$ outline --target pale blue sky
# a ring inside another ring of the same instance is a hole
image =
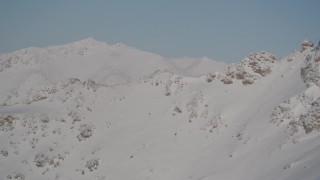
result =
[[[194,57],[205,56],[217,60],[229,62],[239,61],[253,51],[265,50],[273,52],[279,57],[283,56],[299,48],[300,42],[306,38],[312,39],[316,44],[320,37],[320,0],[21,0],[0,0],[0,53],[5,53],[32,46],[43,47],[50,45],[58,45],[90,37],[100,41],[104,41],[110,44],[121,42],[134,47],[159,54],[165,57],[172,57],[189,56]]]

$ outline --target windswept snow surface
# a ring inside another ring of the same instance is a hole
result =
[[[120,44],[110,45],[90,39],[65,45],[45,48],[29,48],[0,56],[0,179],[44,179],[151,180],[212,180],[216,179],[233,180],[243,179],[248,180],[262,179],[313,180],[320,179],[320,120],[320,68],[313,45],[308,45],[279,60],[272,54],[264,51],[251,54],[239,63],[227,65],[203,58],[198,59],[184,58],[172,60]]]

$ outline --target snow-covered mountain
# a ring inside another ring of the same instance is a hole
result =
[[[110,45],[90,39],[65,45],[43,48],[29,48],[0,56],[0,152],[0,179],[77,179],[120,180],[124,179],[147,180],[179,179],[183,180],[244,179],[286,179],[290,180],[311,179],[319,179],[320,155],[320,120],[320,62],[316,47],[309,41],[304,41],[299,50],[279,60],[273,54],[264,51],[253,53],[238,63],[229,65],[204,58],[192,58],[170,59],[136,49],[122,44]]]

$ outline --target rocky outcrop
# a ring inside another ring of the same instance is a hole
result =
[[[300,124],[302,125],[306,133],[309,133],[313,131],[320,131],[320,98],[319,98],[314,102],[312,103],[310,108],[309,108],[307,112],[300,116],[299,123]]]
[[[234,79],[238,79],[241,80],[247,77],[254,79],[257,79],[267,75],[270,74],[274,65],[276,58],[273,54],[270,53],[265,51],[260,51],[262,52],[254,53],[250,54],[249,57],[246,58],[239,63],[237,64],[233,64],[229,66],[225,69],[225,74],[230,77]]]
[[[272,122],[278,125],[286,124],[288,128],[287,129],[290,136],[294,136],[295,134],[303,132],[308,133],[315,131],[319,131],[320,129],[320,88],[315,85],[309,87],[306,91],[296,96],[295,96],[275,107],[273,112],[271,116]]]
[[[310,85],[315,84],[320,87],[320,67],[318,59],[318,56],[316,56],[316,53],[311,54],[309,53],[305,58],[305,66],[301,68],[301,76],[303,80],[306,84],[308,86],[312,86]]]
[[[262,77],[266,76],[271,73],[275,65],[276,59],[275,55],[265,51],[260,51],[262,52],[253,53],[249,55],[249,56],[238,63],[229,65],[225,70],[220,76],[220,80],[225,84],[232,84],[234,81],[239,80],[245,85],[253,84],[255,80],[256,80]],[[207,82],[211,82],[216,79],[219,79],[217,73],[213,74],[212,73],[207,75]]]
[[[89,92],[95,92],[101,87],[105,87],[101,85],[90,79],[86,81],[82,82],[78,79],[74,78],[69,78],[66,80],[62,81],[47,86],[36,88],[29,89],[28,91],[21,93],[17,91],[13,91],[11,95],[8,96],[5,100],[3,104],[7,106],[10,105],[22,103],[23,104],[30,104],[48,99],[50,101],[55,101],[60,100],[61,102],[65,102],[70,98],[77,92],[76,90],[80,91]]]
[[[14,122],[16,118],[16,117],[13,116],[15,115],[9,114],[5,115],[1,115],[0,118],[0,131],[9,131],[14,129]]]
[[[300,50],[300,52],[302,52],[309,48],[313,47],[314,46],[313,42],[307,39],[305,40],[301,43]]]

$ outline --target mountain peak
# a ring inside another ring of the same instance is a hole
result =
[[[95,38],[90,37],[85,39],[77,41],[76,41],[70,44],[76,45],[85,46],[93,46],[99,43],[99,42],[94,39]]]
[[[97,41],[94,39],[90,37],[90,38],[85,39],[62,45],[60,45],[48,47],[46,49],[52,52],[67,54],[71,53],[75,53],[81,55],[87,54],[85,53],[97,46],[100,46],[107,45],[106,43]]]

